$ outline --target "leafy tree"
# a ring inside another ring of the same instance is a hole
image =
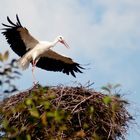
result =
[[[11,93],[12,93],[18,90],[18,89],[14,83],[14,80],[19,79],[21,75],[21,74],[18,69],[18,67],[16,63],[16,59],[12,59],[9,63],[9,52],[7,51],[3,52],[5,53],[0,53],[0,85],[1,99],[3,96],[5,97]],[[4,92],[4,95],[3,94]]]

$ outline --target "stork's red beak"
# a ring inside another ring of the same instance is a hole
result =
[[[63,40],[61,41],[60,42],[65,45],[66,48],[70,48],[68,44]]]

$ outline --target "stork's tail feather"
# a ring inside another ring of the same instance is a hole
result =
[[[29,67],[30,61],[24,57],[20,57],[22,58],[18,59],[17,63],[19,67],[23,70],[27,69]]]

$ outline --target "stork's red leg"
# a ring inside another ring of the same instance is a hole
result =
[[[36,64],[36,62],[37,61],[33,60],[32,65],[32,72],[33,82],[36,86],[36,79],[34,73],[35,68]]]

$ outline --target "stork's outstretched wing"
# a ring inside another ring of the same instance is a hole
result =
[[[40,58],[40,60],[38,61],[36,66],[45,70],[52,71],[58,72],[56,71],[62,72],[68,75],[71,74],[72,74],[72,76],[76,77],[75,75],[75,71],[77,74],[77,72],[81,73],[83,72],[79,69],[85,69],[83,68],[79,65],[79,64],[75,62],[70,58],[63,56],[51,50],[48,51],[44,53],[46,54],[44,54],[45,56]]]
[[[38,41],[32,36],[30,34],[27,29],[22,26],[18,17],[18,15],[16,15],[17,21],[17,23],[13,23],[8,16],[7,19],[10,24],[11,25],[1,24],[6,27],[1,30],[5,30],[1,33],[6,37],[8,44],[9,42],[10,46],[14,52],[20,56],[23,56],[28,50],[33,48],[37,43],[38,45]]]
[[[6,27],[1,30],[5,30],[1,33],[6,37],[8,44],[9,42],[10,46],[15,53],[22,57],[27,51],[32,49],[40,42],[37,40],[32,36],[31,35],[27,29],[22,26],[19,19],[17,15],[16,14],[17,22],[15,23],[13,23],[8,16],[7,19],[10,24],[11,25],[1,24]],[[68,75],[71,74],[75,77],[75,72],[77,72],[81,73],[83,72],[79,69],[83,69],[79,64],[75,62],[70,58],[63,56],[51,50],[45,52],[43,57],[39,58],[41,59],[37,62],[37,67],[41,68],[45,70],[52,71],[57,71],[65,73]]]

